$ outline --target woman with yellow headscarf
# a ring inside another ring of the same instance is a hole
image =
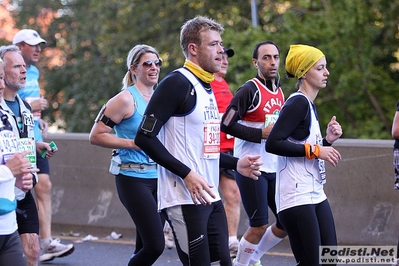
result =
[[[292,250],[298,265],[304,265],[308,266],[319,265],[319,247],[324,245],[337,246],[336,232],[332,213],[323,186],[326,181],[325,161],[329,162],[335,167],[341,158],[341,154],[330,145],[342,135],[342,130],[334,115],[327,127],[327,135],[323,139],[314,102],[319,90],[326,87],[329,74],[325,55],[317,48],[310,46],[297,44],[299,45],[291,45],[286,60],[286,66],[287,76],[297,78],[296,87],[298,91],[290,96],[284,104],[279,117],[270,134],[266,143],[266,151],[278,155],[276,182],[276,201],[278,216],[288,234]]]

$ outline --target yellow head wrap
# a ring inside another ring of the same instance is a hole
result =
[[[314,47],[306,45],[290,45],[290,49],[286,58],[286,62],[285,67],[287,72],[292,75],[299,79],[316,63],[321,59],[324,55],[320,50]]]

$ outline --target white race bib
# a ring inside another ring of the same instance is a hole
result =
[[[204,123],[204,158],[207,159],[218,159],[220,156],[220,123],[218,122],[208,122]]]

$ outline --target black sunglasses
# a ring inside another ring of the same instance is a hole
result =
[[[143,62],[142,65],[144,69],[150,69],[154,63],[155,65],[155,66],[160,68],[162,65],[162,61],[159,59],[155,59],[157,60],[148,60]]]

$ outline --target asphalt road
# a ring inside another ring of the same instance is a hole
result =
[[[105,240],[103,236],[96,236],[100,239],[92,241],[81,241],[85,236],[74,237],[68,236],[58,236],[64,244],[74,243],[75,249],[73,253],[66,257],[53,259],[53,261],[41,263],[41,265],[64,266],[89,266],[93,265],[100,266],[126,266],[130,257],[134,250],[134,241],[130,239]],[[275,265],[281,266],[296,265],[294,258],[290,252],[287,241],[283,241],[264,256],[262,258],[262,265],[267,266]],[[160,258],[156,261],[155,266],[175,266],[182,265],[179,260],[175,248],[171,249],[165,249]]]
[[[53,261],[41,263],[40,265],[63,266],[127,266],[130,257],[134,250],[134,243],[133,238],[127,238],[123,237],[118,239],[108,239],[106,234],[96,233],[97,240],[82,241],[89,236],[85,234],[77,236],[66,236],[60,233],[59,237],[63,244],[74,243],[75,251],[70,255],[66,257],[53,259]],[[297,265],[290,249],[288,240],[284,239],[264,255],[261,260],[263,266],[288,266]],[[165,248],[164,252],[159,259],[155,262],[154,266],[178,266],[182,265],[179,260],[175,248],[169,249]],[[339,266],[344,265],[365,265],[370,266],[393,265],[391,264],[339,264]]]

